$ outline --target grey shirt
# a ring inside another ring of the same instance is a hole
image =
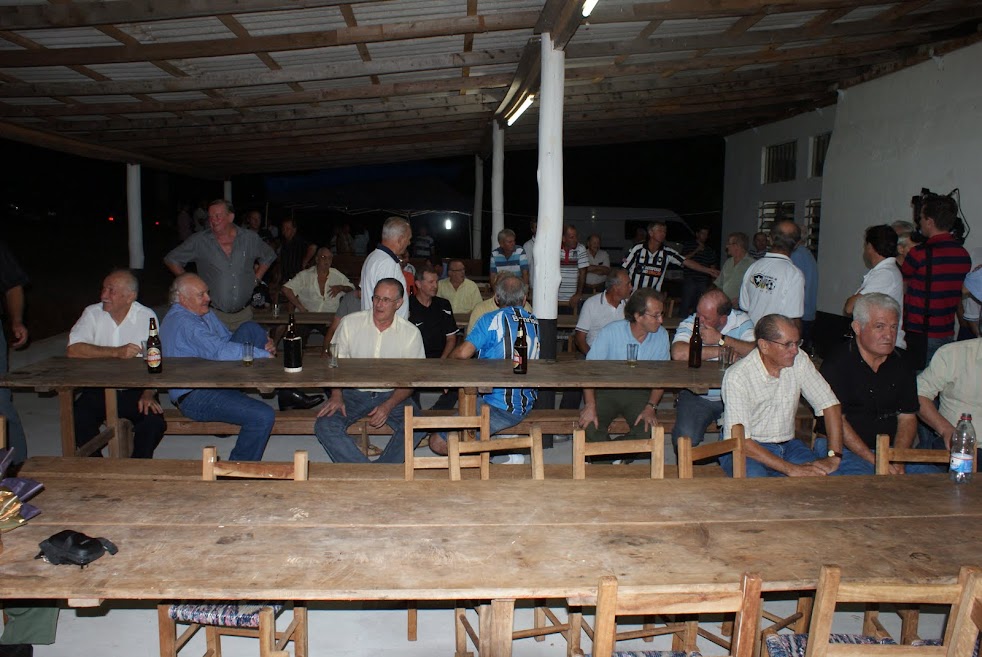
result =
[[[194,234],[166,255],[164,260],[186,266],[188,262],[195,262],[199,275],[209,287],[212,307],[227,313],[237,312],[250,303],[256,282],[254,264],[256,260],[267,266],[276,260],[276,252],[253,231],[238,226],[230,257],[226,255],[210,229]]]

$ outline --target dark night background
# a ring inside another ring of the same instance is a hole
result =
[[[30,276],[26,322],[34,340],[68,330],[86,305],[97,302],[102,279],[111,268],[128,266],[125,165],[69,155],[14,142],[2,141],[7,170],[1,181],[3,237]],[[251,208],[267,210],[271,223],[291,214],[297,218],[300,232],[316,243],[326,243],[335,225],[342,221],[367,226],[373,244],[383,220],[395,211],[458,209],[468,215],[435,213],[412,218],[414,227],[424,222],[437,239],[442,255],[469,255],[469,215],[473,209],[474,176],[472,156],[437,160],[265,176],[233,177],[233,195],[238,217]],[[720,138],[705,138],[566,149],[564,157],[564,205],[663,208],[677,211],[692,227],[708,225],[717,245],[720,237],[725,142]],[[171,277],[161,262],[164,254],[177,243],[175,221],[180,202],[190,203],[222,197],[221,180],[199,180],[142,167],[145,268],[141,277],[141,300],[148,305],[164,304]],[[536,150],[505,152],[505,225],[516,230],[520,243],[529,237],[528,220],[537,213]],[[484,166],[484,244],[489,244],[491,203],[490,160]],[[446,216],[461,218],[449,232],[441,227]]]

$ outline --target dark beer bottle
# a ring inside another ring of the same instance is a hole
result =
[[[149,320],[149,332],[146,347],[146,362],[149,374],[160,374],[162,371],[162,349],[155,318],[151,317]]]
[[[302,361],[303,351],[302,338],[296,334],[294,312],[289,314],[287,333],[284,338],[284,368],[286,372],[293,373],[302,371]]]
[[[688,367],[692,368],[697,368],[701,367],[702,357],[701,355],[703,344],[700,332],[700,323],[698,315],[695,315],[693,330],[689,345]]]
[[[513,370],[515,374],[527,374],[528,362],[528,342],[524,322],[520,317],[518,321],[517,335],[513,347],[513,360],[514,366]]]

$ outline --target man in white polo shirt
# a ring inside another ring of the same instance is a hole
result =
[[[633,290],[628,272],[619,266],[611,269],[605,279],[605,290],[589,298],[583,305],[575,329],[574,342],[578,350],[584,354],[588,353],[597,335],[602,328],[610,323],[624,318],[623,309],[626,302]]]
[[[401,217],[392,216],[383,223],[381,244],[365,258],[360,275],[361,310],[373,310],[372,297],[376,284],[384,278],[393,278],[400,281],[405,280],[399,257],[407,248],[413,236],[409,222]],[[404,287],[402,303],[397,310],[399,318],[407,319],[409,304],[408,288]]]
[[[857,292],[847,299],[844,306],[844,313],[851,316],[856,302],[863,294],[882,293],[894,299],[903,308],[903,278],[896,260],[898,239],[896,231],[889,225],[869,226],[865,232],[863,258],[869,268]],[[896,346],[903,349],[906,345],[902,328],[902,312],[896,339]]]
[[[768,314],[779,314],[792,319],[800,320],[804,313],[804,302],[805,280],[801,271],[795,266],[790,257],[797,244],[795,224],[789,220],[776,223],[771,233],[771,250],[750,266],[744,276],[739,298],[740,308],[746,312],[755,324]]]

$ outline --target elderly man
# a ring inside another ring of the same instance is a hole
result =
[[[838,471],[850,474],[873,474],[875,470],[876,435],[883,434],[891,436],[893,446],[906,449],[912,445],[917,431],[916,413],[918,409],[916,372],[904,353],[894,350],[901,312],[900,304],[893,297],[877,292],[860,295],[853,306],[853,340],[837,347],[822,363],[821,373],[842,405],[843,459]],[[927,464],[891,465],[895,473],[934,472],[942,471],[936,466]],[[820,454],[827,451],[825,418],[819,418],[816,430],[815,452]]]
[[[576,227],[567,224],[563,230],[560,254],[560,284],[558,292],[559,312],[566,314],[575,314],[578,309],[586,274],[590,261],[586,247],[578,243]]]
[[[935,434],[921,434],[922,443],[917,447],[950,449],[950,438],[962,413],[970,413],[976,422],[982,415],[982,337],[948,344],[938,349],[927,368],[917,376],[917,390],[919,406],[918,416]]]
[[[252,342],[254,358],[268,358],[275,353],[275,347],[262,328],[254,322],[244,322],[233,335],[209,308],[209,289],[204,280],[194,274],[182,274],[175,279],[170,291],[172,305],[161,323],[160,334],[164,358],[177,357],[193,357],[222,361],[241,361],[245,342]],[[219,421],[238,425],[242,428],[228,459],[242,461],[261,461],[274,421],[274,411],[267,403],[251,398],[238,390],[218,389],[169,389],[170,400],[188,417],[197,421]]]
[[[747,314],[734,308],[726,293],[719,288],[714,287],[701,295],[697,303],[696,312],[683,320],[675,334],[671,347],[672,360],[688,360],[695,318],[699,317],[703,361],[718,361],[724,348],[728,347],[732,349],[736,357],[744,357],[754,349],[754,325]],[[724,407],[720,389],[714,389],[701,396],[684,389],[679,391],[677,399],[677,418],[672,435],[673,446],[677,449],[678,437],[683,436],[690,437],[693,447],[700,444],[709,425],[721,417]]]
[[[837,473],[842,457],[842,416],[841,407],[830,387],[817,371],[808,356],[799,350],[801,343],[799,330],[793,319],[775,313],[762,318],[755,327],[756,349],[726,370],[723,381],[722,396],[724,403],[724,438],[729,438],[734,425],[741,424],[745,431],[746,472],[748,477],[785,476],[819,476]],[[828,454],[818,459],[815,453],[794,436],[794,420],[801,394],[811,404],[817,416],[824,416],[828,439]],[[727,454],[720,457],[720,463],[726,473],[732,476],[732,456]]]
[[[463,343],[457,346],[451,354],[451,358],[466,360],[476,355],[480,359],[512,360],[515,337],[520,323],[524,326],[527,337],[529,360],[538,360],[540,348],[538,320],[524,308],[528,287],[516,276],[501,276],[495,285],[495,296],[499,309],[480,318]],[[529,388],[493,388],[490,393],[482,394],[477,403],[478,411],[484,403],[490,407],[490,428],[492,436],[522,421],[531,409],[537,397],[537,390]],[[445,435],[430,434],[430,449],[439,454],[446,454]],[[519,457],[513,461],[525,459]]]
[[[626,270],[620,267],[611,268],[605,279],[605,289],[602,293],[591,296],[583,305],[575,328],[574,342],[578,350],[584,354],[588,353],[600,330],[612,322],[623,318],[624,305],[632,292],[630,278]]]
[[[667,331],[662,326],[665,295],[651,288],[641,288],[633,293],[624,307],[624,319],[613,322],[601,329],[587,355],[587,360],[625,360],[627,344],[638,346],[638,360],[668,360],[670,356]],[[624,417],[631,426],[630,431],[619,439],[646,438],[652,426],[658,426],[657,408],[664,392],[661,388],[641,389],[596,390],[592,388],[584,388],[584,405],[581,410],[578,425],[585,430],[587,442],[600,442],[610,440],[609,425],[616,417]]]
[[[195,262],[200,276],[214,296],[212,302],[214,313],[231,331],[252,318],[251,300],[254,289],[276,258],[275,252],[253,231],[239,228],[233,223],[234,215],[230,202],[218,199],[208,206],[209,230],[197,233],[165,255],[164,263],[175,276],[183,275],[187,262]]]
[[[257,233],[264,242],[270,244],[274,241],[275,237],[273,230],[262,225],[263,215],[259,210],[254,209],[247,212],[242,224],[244,228],[247,228]]]
[[[28,330],[23,322],[24,298],[24,286],[28,281],[28,277],[5,244],[0,241],[0,288],[5,300],[4,308],[0,309],[0,317],[2,317],[2,309],[6,311],[14,340],[11,346],[15,349],[25,346],[28,339]],[[6,418],[10,445],[15,451],[13,462],[18,464],[27,460],[27,441],[19,415],[13,404],[10,388],[0,388],[0,414]],[[6,337],[0,327],[0,375],[5,375],[8,370],[8,359]]]
[[[493,250],[490,258],[489,281],[492,288],[496,288],[497,279],[500,273],[509,272],[521,278],[525,284],[529,285],[529,263],[525,249],[516,246],[516,236],[514,231],[506,228],[501,230],[497,237],[499,247]]]
[[[790,256],[796,247],[800,234],[793,222],[783,221],[776,224],[771,235],[771,250],[749,267],[742,281],[739,302],[739,307],[747,313],[755,324],[766,315],[777,314],[794,319],[800,319],[804,313],[805,297],[805,277],[792,261]]]
[[[748,238],[746,234],[741,232],[734,232],[729,235],[725,246],[725,250],[728,257],[721,269],[720,274],[715,281],[715,285],[725,292],[734,307],[739,307],[739,300],[740,288],[746,271],[755,260],[748,254]]]
[[[852,315],[856,303],[864,294],[881,293],[893,298],[902,308],[903,298],[903,279],[896,259],[897,253],[897,235],[894,229],[888,225],[869,226],[865,232],[863,255],[864,262],[869,268],[857,292],[847,299],[844,306],[844,314]],[[905,343],[901,316],[899,322],[896,343],[897,348],[905,348]]]
[[[322,247],[316,251],[315,265],[300,272],[283,286],[282,291],[298,312],[325,312],[332,313],[337,310],[342,295],[354,289],[350,280],[339,270],[332,268],[333,254],[329,248]]]
[[[583,291],[590,294],[596,294],[604,291],[606,278],[611,270],[611,261],[607,251],[600,249],[601,237],[597,234],[592,234],[587,238],[586,246],[589,263],[587,269]]]
[[[381,243],[368,255],[363,264],[360,277],[361,307],[363,311],[373,310],[372,297],[377,283],[387,277],[401,281],[405,280],[399,256],[407,249],[412,237],[411,227],[408,221],[401,217],[394,217],[387,218],[383,225]],[[404,284],[402,303],[396,306],[396,312],[401,319],[408,319],[409,297],[408,289]]]
[[[369,425],[375,429],[387,424],[392,430],[392,436],[376,462],[383,463],[402,463],[405,459],[403,434],[405,405],[418,408],[411,398],[412,388],[384,389],[366,389],[334,388],[330,397],[319,411],[315,427],[316,436],[334,463],[366,463],[370,460],[359,449],[347,434],[348,426],[363,418],[367,418]],[[373,305],[371,310],[364,310],[348,315],[341,321],[334,338],[339,358],[425,358],[424,348],[420,331],[396,312],[403,303],[404,289],[401,273],[398,277],[383,278],[376,283],[369,300]],[[383,361],[378,367],[386,367]]]
[[[480,318],[489,313],[497,311],[499,308],[497,294],[489,298],[484,300],[475,306],[470,315],[468,325],[465,332],[468,336]],[[497,283],[507,277],[518,277],[517,275],[507,271],[499,274],[494,288],[497,289]],[[533,311],[530,305],[527,301],[523,304],[523,308],[530,313]]]
[[[651,287],[660,291],[670,265],[689,268],[714,278],[719,275],[719,270],[703,266],[691,258],[685,258],[676,250],[664,245],[667,235],[667,224],[663,221],[656,221],[648,224],[646,240],[634,246],[627,254],[622,264],[632,277],[632,284],[635,290],[645,287]]]
[[[158,319],[154,311],[137,302],[138,284],[136,277],[130,271],[120,270],[111,273],[104,279],[99,303],[88,306],[70,331],[66,356],[73,358],[112,358],[127,359],[141,356],[141,343],[147,338],[149,321]],[[166,426],[155,389],[126,389],[117,392],[118,416],[132,421],[134,429],[133,458],[152,458],[155,449],[163,437]],[[87,387],[74,400],[75,436],[77,445],[82,446],[97,436],[106,417],[105,390]]]
[[[453,313],[470,313],[483,299],[477,284],[466,277],[465,265],[462,260],[455,259],[448,262],[448,277],[439,281],[437,291],[437,295],[451,302]]]

